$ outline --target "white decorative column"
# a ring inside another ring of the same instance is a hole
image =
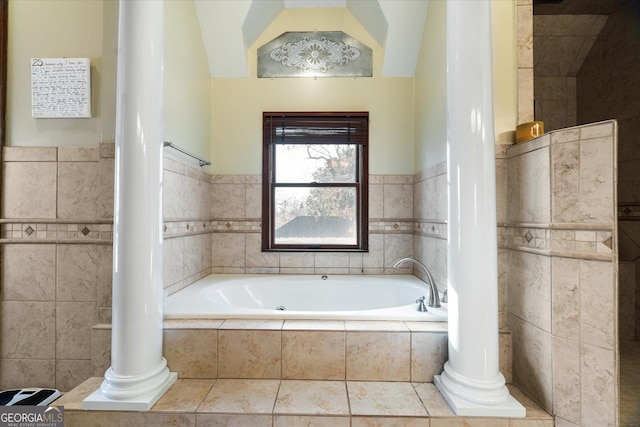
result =
[[[131,410],[140,411],[148,410],[176,380],[178,374],[169,372],[162,354],[163,291],[162,214],[162,155],[164,6],[162,1],[120,1],[119,8],[118,52],[116,109],[114,243],[112,315],[112,344],[111,365],[100,388],[83,401],[83,409]]]
[[[495,164],[491,35],[491,9],[489,0],[447,0],[447,131],[449,196],[448,219],[449,359],[445,364],[443,373],[434,379],[438,388],[458,416],[486,416],[525,417],[525,409],[509,393],[499,368],[496,198],[495,191]]]

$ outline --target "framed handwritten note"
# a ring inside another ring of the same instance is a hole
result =
[[[32,115],[35,118],[91,118],[90,58],[31,58]]]

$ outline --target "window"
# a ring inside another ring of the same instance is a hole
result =
[[[280,250],[300,250],[367,251],[368,211],[367,205],[368,153],[368,113],[364,112],[349,113],[263,113],[263,186],[262,245],[263,251]]]

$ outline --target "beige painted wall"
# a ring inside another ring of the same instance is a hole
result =
[[[493,68],[494,88],[494,123],[496,141],[506,143],[515,143],[515,130],[517,123],[517,103],[518,99],[517,80],[517,22],[516,11],[517,6],[516,1],[492,0],[492,9]]]
[[[119,3],[116,1],[107,1],[103,3],[103,32],[102,39],[103,43],[102,54],[102,58],[100,100],[100,112],[102,123],[102,130],[100,141],[107,142],[111,142],[115,141],[116,101],[117,70],[118,28],[118,23]]]
[[[118,3],[114,1],[90,0],[85,1],[69,0],[44,1],[33,0],[29,1],[11,1],[9,9],[9,56],[8,77],[7,146],[90,146],[115,139],[115,98],[117,55],[117,29]],[[165,138],[202,157],[209,157],[210,135],[211,84],[206,56],[193,1],[173,0],[165,2],[164,130]],[[92,119],[35,119],[31,117],[30,57],[89,57],[91,61],[92,99]],[[182,156],[178,153],[167,150],[169,155]]]
[[[7,125],[6,144],[10,146],[52,146],[97,145],[100,141],[101,130],[100,93],[100,84],[102,69],[103,2],[66,0],[52,1],[33,0],[31,1],[10,1],[9,9],[7,108]],[[31,117],[31,99],[30,60],[34,57],[87,57],[91,59],[92,118],[75,119],[36,119]]]
[[[414,172],[422,171],[439,163],[446,161],[446,19],[446,1],[431,1],[428,6],[427,15],[419,59],[417,66],[415,78],[415,103],[414,107],[415,121],[415,141]]]
[[[419,172],[446,160],[446,1],[430,1],[427,12],[427,19],[415,80],[415,150],[414,171]],[[516,19],[516,3],[511,1],[494,0],[492,4],[493,67],[494,83],[494,125],[496,142],[514,142],[514,132],[517,120]]]
[[[171,141],[190,152],[206,159],[209,159],[211,134],[211,82],[206,54],[193,1],[171,0],[165,2],[165,46],[164,81],[164,130],[165,140]],[[189,159],[173,150],[166,149],[165,153],[183,161]]]
[[[213,171],[219,174],[261,174],[262,138],[261,120],[263,111],[370,111],[370,172],[374,174],[394,174],[413,173],[413,78],[381,78],[382,49],[346,8],[326,9],[285,9],[272,23],[249,51],[249,77],[245,79],[213,79],[212,147]],[[370,78],[299,78],[257,79],[256,74],[256,49],[286,31],[307,31],[311,29],[326,31],[341,30],[372,48],[374,57],[374,76]]]
[[[206,58],[192,1],[167,1],[165,88],[165,138],[215,163],[210,171],[220,174],[256,174],[261,172],[261,112],[271,110],[370,110],[371,124],[370,172],[376,174],[414,173],[446,160],[445,105],[445,2],[435,1],[430,2],[416,78],[381,78],[381,48],[347,9],[285,9],[251,48],[248,55],[250,77],[245,79],[208,79]],[[45,146],[90,145],[114,139],[115,105],[115,46],[117,9],[113,2],[64,0],[56,1],[11,1],[10,15],[8,89],[7,146]],[[307,30],[328,30],[340,28],[374,49],[374,78],[256,79],[256,48],[285,31]],[[90,57],[92,61],[92,119],[31,119],[29,60],[33,56],[52,57]],[[495,0],[492,4],[493,11],[495,120],[496,140],[510,142],[516,122],[517,99],[516,80],[516,26],[514,2]]]

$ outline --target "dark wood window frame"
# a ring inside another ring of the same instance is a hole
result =
[[[263,117],[263,164],[262,187],[262,251],[331,251],[368,252],[368,134],[369,112],[264,112]],[[341,187],[356,189],[356,244],[276,244],[275,239],[275,189],[284,185],[318,188]],[[321,183],[311,182],[282,184],[275,182],[275,148],[277,144],[352,144],[357,146],[357,154],[355,183]],[[299,135],[291,136],[289,132],[281,131],[287,128],[321,128],[325,122],[327,127],[335,128],[337,123],[342,123],[344,131],[336,134],[325,135],[320,132],[312,135],[304,135],[301,140]]]

